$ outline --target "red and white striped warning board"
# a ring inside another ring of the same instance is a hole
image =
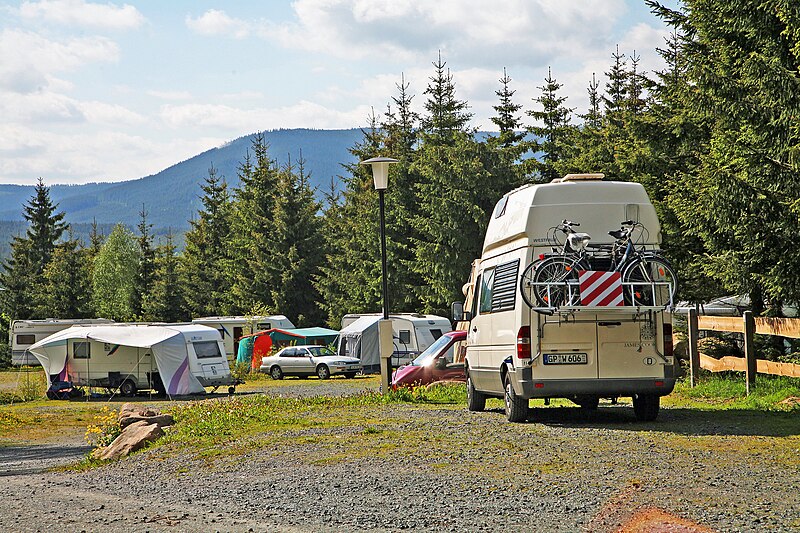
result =
[[[579,271],[579,283],[581,302],[583,306],[601,307],[612,306],[624,306],[622,280],[620,272],[596,271]]]

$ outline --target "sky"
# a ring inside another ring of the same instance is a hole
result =
[[[504,67],[510,77],[515,101],[532,110],[549,67],[570,107],[585,113],[588,84],[594,72],[603,86],[617,44],[621,53],[640,56],[640,69],[649,72],[663,67],[655,48],[663,46],[669,30],[640,0],[263,0],[215,1],[153,0],[124,3],[77,0],[36,0],[17,2],[0,2],[0,184],[33,184],[41,177],[48,184],[135,180],[249,133],[282,128],[340,129],[366,126],[371,112],[384,113],[402,78],[409,83],[415,109],[422,111],[426,88],[439,52],[453,76],[457,97],[470,103],[474,126],[488,131]]]

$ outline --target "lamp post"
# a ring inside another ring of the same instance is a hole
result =
[[[386,246],[385,225],[385,202],[384,198],[385,192],[388,187],[388,175],[389,165],[400,162],[395,159],[384,157],[375,157],[361,162],[361,164],[370,165],[372,170],[373,175],[374,187],[378,191],[379,199],[380,221],[381,254],[382,266],[382,288],[383,314],[384,328],[388,323],[389,318],[388,305],[388,292]],[[386,360],[386,364],[381,363],[383,391],[388,392],[391,379],[391,350]],[[383,335],[381,335],[381,355],[383,360],[385,355],[384,350],[386,349]],[[386,374],[385,376],[383,370],[386,365]]]

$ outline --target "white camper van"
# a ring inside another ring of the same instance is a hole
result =
[[[206,387],[230,386],[231,394],[236,384],[231,375],[219,332],[215,329],[197,324],[161,325],[135,324],[112,324],[110,325],[74,326],[56,333],[35,343],[29,349],[43,367],[49,382],[68,381],[77,386],[98,387],[118,390],[124,397],[133,395],[139,390],[153,389],[170,396],[203,393]]]
[[[242,336],[248,335],[273,328],[288,329],[295,329],[294,325],[285,315],[274,315],[270,316],[215,316],[192,319],[193,323],[205,325],[218,330],[224,343],[226,356],[229,362],[234,362],[237,356],[239,340]]]
[[[68,328],[74,325],[89,325],[112,324],[113,320],[103,319],[51,319],[36,320],[13,320],[9,332],[9,344],[11,351],[13,365],[39,365],[37,359],[27,351],[30,346],[54,333]]]
[[[388,315],[392,323],[394,349],[391,364],[395,367],[408,363],[445,333],[452,330],[450,319],[441,316],[412,313],[399,313]],[[338,353],[343,356],[357,357],[361,360],[366,372],[379,370],[380,360],[378,350],[378,321],[384,316],[380,313],[366,313],[364,314],[348,314],[343,317],[339,340]]]
[[[675,383],[672,351],[671,294],[666,300],[626,299],[614,307],[586,305],[583,300],[555,305],[527,305],[522,296],[521,276],[528,265],[554,252],[549,232],[565,219],[580,222],[580,230],[591,235],[591,242],[611,244],[615,240],[607,233],[620,227],[621,221],[635,221],[645,228],[636,247],[652,250],[657,249],[661,239],[660,227],[654,208],[641,184],[604,181],[601,175],[571,175],[548,184],[523,186],[506,194],[498,203],[489,222],[480,261],[473,263],[478,272],[473,274],[475,298],[460,318],[469,319],[466,356],[468,405],[469,410],[483,410],[486,397],[505,398],[507,418],[511,421],[524,421],[528,414],[528,400],[532,398],[568,398],[586,408],[595,409],[600,398],[632,397],[636,418],[650,421],[657,416],[661,396],[671,393]],[[560,285],[559,290],[579,290],[579,285],[566,286]],[[641,286],[624,288],[631,291],[650,290]]]

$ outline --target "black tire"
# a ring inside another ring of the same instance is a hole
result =
[[[283,371],[282,370],[278,365],[275,365],[271,367],[270,372],[270,376],[275,380],[279,380],[283,379],[284,375]]]
[[[599,396],[584,395],[573,397],[573,402],[580,406],[583,409],[587,411],[594,411],[598,409],[599,401]]]
[[[526,421],[529,413],[529,404],[528,400],[517,396],[512,385],[510,377],[506,375],[504,384],[505,390],[504,394],[505,408],[505,413],[508,421],[514,423]]]
[[[329,369],[327,365],[323,364],[321,364],[316,368],[316,373],[319,379],[324,380],[329,379],[331,374]]]
[[[134,382],[130,380],[125,380],[120,384],[119,388],[119,392],[121,396],[129,397],[136,396],[137,388]]]
[[[633,403],[634,413],[637,420],[645,422],[654,421],[658,416],[660,404],[660,396],[649,394],[641,394],[633,396]]]
[[[581,302],[577,283],[579,278],[579,270],[589,268],[581,263],[562,256],[552,256],[536,262],[526,268],[521,279],[521,288],[524,300],[531,307],[530,302],[536,301],[535,307],[559,307],[565,305],[577,305]],[[538,284],[549,284],[528,286],[528,281]],[[572,289],[567,288],[567,284],[573,285]],[[533,271],[531,280],[531,276],[529,269]]]
[[[467,373],[467,406],[468,410],[473,412],[482,411],[485,409],[486,400],[486,396],[482,393],[476,390],[470,375]]]
[[[625,305],[666,306],[674,302],[675,293],[677,286],[677,279],[669,262],[659,256],[646,256],[630,262],[622,271],[622,282],[627,283],[633,283],[633,286],[626,286],[624,290]],[[652,288],[646,285],[636,286],[636,283],[648,284],[652,282],[661,282],[670,283],[671,291],[665,286],[656,286]]]
[[[345,378],[350,379],[354,379],[357,373],[355,372],[349,372],[344,374]]]
[[[234,386],[230,386],[228,389],[228,393],[229,395],[233,395],[235,392],[235,388]]]

